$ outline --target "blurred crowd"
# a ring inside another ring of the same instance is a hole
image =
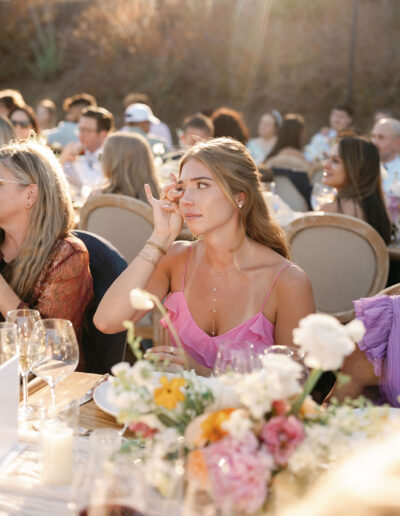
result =
[[[174,136],[168,126],[153,114],[149,97],[141,93],[132,93],[126,96],[122,105],[124,125],[116,131],[114,114],[98,104],[95,98],[87,93],[79,93],[65,99],[62,106],[64,114],[61,121],[57,120],[58,106],[50,99],[42,99],[34,108],[26,104],[20,92],[11,89],[0,91],[0,145],[15,138],[24,140],[33,137],[48,145],[59,158],[78,206],[82,205],[89,195],[101,193],[117,193],[135,197],[146,202],[144,184],[148,182],[155,196],[169,179],[170,173],[178,171],[179,162],[186,150],[199,140],[228,136],[245,144],[260,171],[265,182],[271,183],[276,175],[283,174],[288,177],[310,208],[347,214],[364,219],[376,228],[387,243],[394,237],[388,221],[397,223],[399,218],[400,176],[400,122],[388,108],[381,108],[371,114],[370,130],[366,134],[360,136],[352,108],[343,104],[334,105],[327,114],[327,123],[307,143],[305,120],[300,113],[282,113],[276,108],[260,113],[256,134],[252,136],[242,115],[233,109],[221,106],[213,111],[205,110],[187,115]]]

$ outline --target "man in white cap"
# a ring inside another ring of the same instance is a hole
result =
[[[400,182],[400,120],[392,118],[382,118],[375,123],[371,135],[371,140],[378,148],[382,165],[385,169],[385,173],[383,179],[383,188],[385,193],[390,194],[394,184]]]
[[[150,133],[150,124],[160,122],[153,114],[152,110],[148,105],[140,103],[136,103],[128,106],[125,111],[124,118],[126,126],[122,129],[131,132],[135,132],[140,134],[146,138],[151,148],[155,158],[159,157],[162,158],[167,151],[167,143],[165,139],[154,135]]]

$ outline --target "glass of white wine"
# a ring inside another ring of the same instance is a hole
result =
[[[318,211],[325,204],[332,202],[336,199],[337,191],[336,189],[330,186],[320,183],[315,183],[312,190],[311,199],[311,204],[314,211]]]
[[[51,412],[55,415],[55,388],[57,384],[75,370],[79,361],[79,349],[73,325],[70,321],[62,319],[45,319],[36,323],[32,335],[32,339],[38,352],[39,360],[34,363],[33,372],[38,376],[47,382],[50,387],[52,403]]]
[[[18,309],[7,312],[6,322],[15,323],[17,328],[17,347],[16,351],[19,356],[19,370],[23,383],[23,405],[19,409],[19,417],[23,419],[31,419],[34,415],[35,409],[28,405],[27,381],[29,373],[32,371],[32,367],[37,358],[37,351],[35,346],[32,342],[32,333],[35,323],[41,320],[40,314],[37,310],[27,309]]]

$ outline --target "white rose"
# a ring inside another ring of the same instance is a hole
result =
[[[355,342],[360,342],[362,339],[364,335],[366,330],[364,324],[359,320],[355,319],[349,323],[345,326],[345,328],[350,338]]]
[[[134,288],[136,289],[131,290],[129,295],[131,304],[134,309],[141,310],[151,310],[154,306],[154,302],[151,298],[149,293],[139,288]]]
[[[354,333],[354,326],[349,331],[337,319],[331,316],[323,314],[311,314],[302,319],[299,323],[299,327],[293,330],[294,343],[298,345],[305,354],[304,363],[311,368],[318,368],[326,371],[331,370],[336,370],[341,367],[344,357],[350,355],[356,346],[351,335],[355,333],[359,334],[358,327]]]
[[[127,362],[121,362],[116,364],[112,367],[111,371],[114,376],[118,376],[121,373],[127,373],[130,371],[131,367],[129,363]]]
[[[245,435],[251,431],[252,425],[252,421],[249,419],[247,411],[239,409],[232,412],[228,420],[224,421],[222,424],[222,428],[228,432],[232,437],[240,441]]]
[[[155,369],[152,363],[146,360],[138,360],[133,366],[130,371],[130,377],[137,385],[142,386],[150,386],[154,382],[153,375]]]

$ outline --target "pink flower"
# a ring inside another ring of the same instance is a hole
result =
[[[130,431],[135,434],[136,437],[143,438],[153,437],[158,431],[158,429],[151,428],[150,426],[143,422],[138,421],[140,422],[134,422],[130,423],[129,428]]]
[[[284,415],[289,411],[290,407],[290,405],[287,400],[276,400],[272,403],[272,407],[274,411],[277,416]]]
[[[208,467],[209,479],[213,489],[213,494],[216,504],[221,508],[230,510],[235,508],[248,514],[252,513],[261,508],[267,497],[267,485],[270,478],[273,462],[271,457],[262,445],[261,449],[257,439],[252,433],[248,433],[242,440],[238,441],[229,436],[209,445],[203,449],[203,455]]]
[[[305,436],[302,423],[294,416],[292,415],[288,417],[282,416],[273,417],[262,427],[260,435],[261,440],[266,444],[269,451],[273,457],[276,464],[280,466],[285,466],[297,446],[303,441]]]

